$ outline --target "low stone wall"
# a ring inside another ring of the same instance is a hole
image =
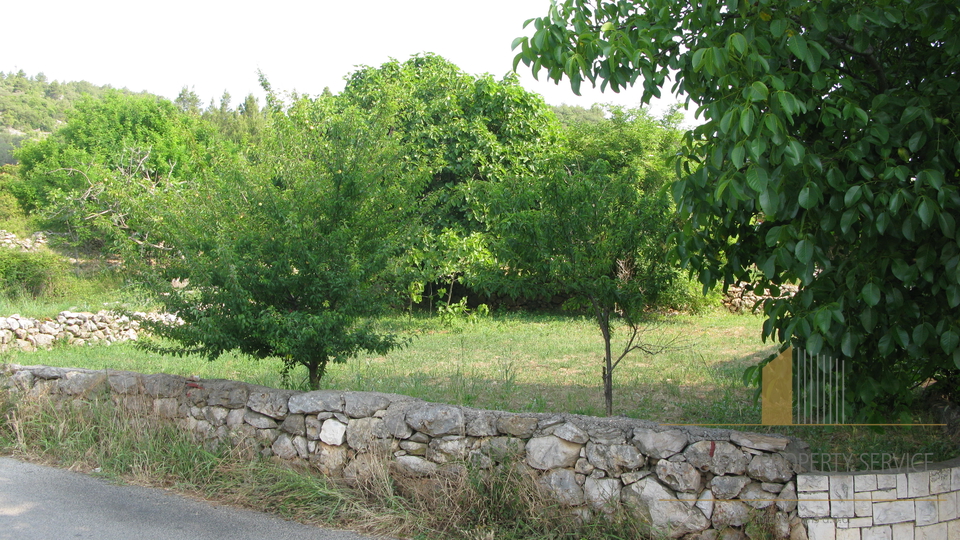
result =
[[[798,292],[798,287],[793,285],[780,285],[781,296],[775,297],[768,294],[764,295],[758,295],[751,291],[747,291],[747,284],[743,283],[738,284],[729,286],[726,293],[722,299],[722,303],[727,309],[733,313],[750,312],[758,313],[762,312],[762,304],[758,303],[769,298],[786,298],[794,296]]]
[[[568,414],[510,413],[431,403],[401,395],[327,390],[310,392],[279,390],[228,380],[205,380],[160,374],[9,365],[0,367],[0,385],[34,398],[109,397],[125,408],[170,419],[208,445],[229,444],[250,454],[307,462],[324,474],[352,481],[364,475],[374,461],[387,460],[392,473],[413,478],[466,473],[466,468],[489,469],[508,463],[520,467],[571,512],[585,519],[627,508],[669,538],[743,540],[748,523],[762,515],[772,528],[773,537],[797,540],[943,539],[960,537],[957,515],[960,463],[932,467],[930,472],[892,472],[831,475],[800,470],[811,462],[809,448],[800,440],[728,430],[664,426],[623,417],[599,418]]]
[[[75,345],[118,342],[138,339],[140,328],[139,320],[161,320],[174,325],[178,320],[174,315],[154,313],[135,313],[133,319],[106,311],[96,313],[63,311],[54,319],[33,319],[15,314],[8,317],[0,317],[0,352],[15,349],[30,351],[40,348],[49,348],[59,342]]]
[[[47,244],[47,240],[46,235],[42,232],[33,233],[29,238],[20,238],[14,233],[0,229],[0,248],[17,249],[21,251],[33,251],[42,246]]]

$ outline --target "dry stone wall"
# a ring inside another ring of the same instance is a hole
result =
[[[804,463],[811,463],[808,446],[795,439],[727,430],[664,426],[623,417],[599,418],[568,414],[511,413],[432,403],[402,395],[328,390],[307,392],[274,389],[228,380],[206,380],[159,374],[11,365],[0,366],[0,386],[31,398],[75,399],[104,396],[129,409],[170,419],[208,445],[230,444],[254,458],[258,455],[308,463],[324,474],[353,482],[369,472],[372,463],[386,461],[392,474],[415,478],[493,469],[506,465],[518,467],[572,513],[586,519],[623,509],[634,513],[668,538],[743,540],[748,524],[760,514],[771,524],[773,537],[795,540],[901,540],[942,540],[960,538],[960,523],[957,519],[960,485],[960,463],[947,464],[931,472],[828,475],[801,471]]]
[[[55,319],[38,319],[22,317],[18,314],[0,318],[0,352],[15,349],[30,351],[40,348],[49,348],[58,343],[77,345],[118,342],[138,339],[140,328],[139,320],[147,319],[164,321],[170,324],[176,324],[179,320],[174,315],[154,313],[137,313],[132,317],[122,316],[106,311],[95,313],[62,311]]]

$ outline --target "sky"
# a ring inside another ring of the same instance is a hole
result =
[[[402,61],[417,53],[432,52],[451,61],[470,74],[489,73],[500,79],[513,68],[512,39],[531,33],[522,27],[525,20],[546,14],[551,0],[337,0],[274,0],[270,2],[195,0],[149,2],[138,0],[9,1],[3,8],[4,48],[0,55],[0,72],[24,71],[30,76],[43,72],[49,80],[69,81],[80,80],[175,98],[184,86],[192,87],[206,105],[228,91],[235,107],[251,92],[263,102],[257,71],[263,72],[275,90],[317,95],[327,86],[336,94],[343,88],[344,78],[359,65],[378,66],[392,58]],[[594,103],[613,103],[632,107],[640,104],[640,88],[617,93],[581,88],[583,97],[574,95],[565,79],[558,85],[545,80],[535,81],[527,67],[518,66],[522,85],[556,106],[563,103],[588,107]],[[655,115],[677,100],[669,99],[650,106]]]

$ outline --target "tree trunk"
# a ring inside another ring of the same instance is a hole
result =
[[[325,371],[326,362],[318,360],[310,360],[305,364],[308,370],[308,385],[311,390],[319,390],[319,383]]]
[[[603,390],[605,403],[606,415],[613,416],[613,392],[612,373],[613,369],[611,343],[610,318],[610,309],[605,307],[601,307],[597,301],[593,300],[595,310],[598,324],[604,341],[604,365],[602,374],[603,382]]]

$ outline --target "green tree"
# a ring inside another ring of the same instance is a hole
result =
[[[584,80],[617,90],[642,81],[644,100],[659,96],[668,77],[675,81],[672,91],[686,94],[705,123],[689,132],[674,193],[685,220],[678,251],[682,261],[698,273],[705,286],[742,280],[775,292],[780,284],[796,281],[802,290],[793,298],[765,302],[763,337],[797,341],[810,351],[845,356],[851,389],[847,394],[866,418],[883,406],[908,403],[916,386],[932,378],[957,384],[960,365],[960,248],[957,241],[956,216],[960,215],[960,138],[956,126],[960,119],[960,6],[949,2],[759,0],[712,0],[691,4],[669,0],[607,1],[566,0],[553,5],[546,17],[532,20],[534,35],[516,39],[517,60],[555,80],[568,76],[575,91]]]
[[[137,197],[165,183],[206,177],[223,161],[235,158],[199,119],[180,112],[171,101],[148,95],[133,95],[110,91],[101,99],[87,97],[80,100],[65,125],[48,137],[27,142],[16,154],[21,164],[21,181],[12,186],[23,207],[28,211],[46,214],[53,222],[76,234],[79,240],[97,243],[108,241],[113,233],[139,234],[132,222],[139,216],[132,212]]]
[[[160,263],[143,267],[160,293],[167,310],[178,313],[184,325],[152,324],[153,331],[180,343],[172,352],[196,351],[213,358],[234,349],[258,358],[280,357],[288,370],[301,365],[307,369],[309,386],[316,389],[329,362],[343,362],[361,351],[384,353],[402,343],[396,336],[378,331],[367,322],[384,307],[382,273],[401,247],[398,239],[407,234],[426,175],[402,165],[401,147],[386,134],[390,122],[375,112],[336,105],[334,98],[301,98],[285,108],[275,99],[267,151],[270,174],[241,169],[217,179],[185,183],[154,192],[147,214],[153,217],[149,227],[154,243],[149,258]],[[168,285],[174,277],[190,284],[174,290]]]
[[[613,371],[628,354],[637,350],[650,354],[660,353],[668,343],[646,335],[651,316],[647,308],[658,303],[658,296],[669,288],[676,273],[666,260],[667,242],[671,212],[668,194],[644,193],[634,177],[612,173],[608,163],[597,161],[587,171],[565,166],[562,162],[543,167],[544,173],[476,186],[479,209],[491,233],[491,247],[496,260],[494,273],[487,277],[485,284],[490,289],[516,295],[529,288],[551,293],[562,292],[587,309],[597,323],[604,342],[603,371],[603,390],[607,415],[613,415]],[[623,324],[626,336],[616,351],[614,334],[618,318]]]

